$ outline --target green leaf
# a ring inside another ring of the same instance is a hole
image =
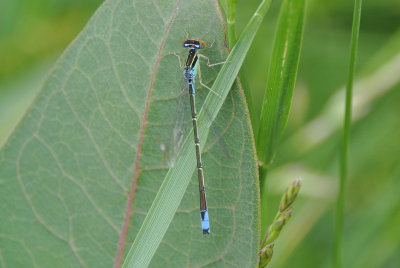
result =
[[[106,267],[117,266],[136,236],[168,170],[173,163],[177,149],[174,141],[180,130],[177,118],[182,116],[183,74],[176,54],[183,60],[188,51],[180,45],[188,31],[191,38],[199,38],[214,46],[202,51],[213,62],[223,62],[227,56],[223,38],[224,34],[223,22],[216,1],[115,1],[106,1],[94,15],[86,27],[60,58],[46,79],[38,96],[0,152],[0,233],[1,263],[6,267]],[[174,197],[175,204],[166,203],[171,218],[180,194],[185,194],[171,224],[163,216],[166,211],[157,211],[163,220],[154,225],[168,230],[164,237],[157,233],[157,239],[162,240],[150,264],[155,267],[203,266],[256,267],[259,238],[259,215],[257,171],[250,123],[246,110],[243,92],[235,87],[229,92],[252,38],[238,49],[237,57],[226,66],[230,84],[224,78],[215,82],[226,100],[221,108],[222,100],[212,93],[208,96],[205,105],[208,109],[199,114],[200,136],[212,235],[204,236],[200,227],[199,200],[192,139],[187,141],[171,172],[178,173],[180,185],[165,194]],[[218,73],[218,68],[202,65],[202,80],[210,86]],[[198,85],[199,101],[209,93]],[[183,110],[186,121],[190,122],[190,112]],[[255,21],[261,21],[262,16],[257,15]],[[180,160],[189,164],[180,166]],[[208,126],[211,131],[206,140]]]
[[[156,249],[159,247],[161,240],[165,233],[177,208],[189,181],[189,175],[193,173],[195,165],[194,158],[183,154],[192,148],[190,154],[194,155],[193,147],[190,143],[192,134],[190,133],[186,138],[181,150],[179,152],[176,166],[169,171],[158,192],[156,197],[132,246],[124,263],[123,267],[146,267],[150,262]],[[209,130],[211,124],[217,115],[224,101],[234,82],[261,22],[271,3],[271,1],[262,1],[258,8],[246,27],[236,45],[232,50],[214,83],[211,92],[218,92],[219,96],[215,94],[209,93],[201,111],[198,117],[198,135],[201,140],[206,140]],[[196,251],[198,256],[202,254],[206,249],[201,245]],[[256,245],[256,252],[253,252],[249,258],[251,260],[253,256],[257,258],[258,254],[258,245]],[[205,254],[201,259],[206,258],[215,252],[212,251]],[[256,170],[256,166],[254,154],[252,160],[254,171]],[[254,189],[258,190],[258,181],[256,180],[256,185]],[[163,265],[164,261],[163,258],[158,266]],[[234,263],[241,267],[237,259]],[[241,256],[239,261],[246,261]],[[253,197],[259,196],[257,191]],[[258,234],[259,229],[257,225],[256,229]],[[254,259],[251,263],[257,263]],[[239,188],[243,188],[242,184]],[[178,261],[176,265],[180,265]]]
[[[257,152],[258,158],[265,170],[272,163],[278,144],[286,125],[291,103],[291,99],[296,79],[302,41],[305,10],[305,0],[284,0],[281,8],[274,45],[268,78],[266,92],[263,103],[257,140]]]

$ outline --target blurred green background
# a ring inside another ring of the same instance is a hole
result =
[[[289,122],[274,165],[265,186],[270,219],[277,209],[280,197],[288,183],[298,177],[304,179],[299,199],[295,202],[293,216],[276,242],[273,259],[269,267],[331,267],[332,252],[334,237],[334,214],[338,177],[338,164],[340,149],[340,130],[344,105],[342,91],[347,77],[351,28],[354,2],[349,0],[323,1],[309,0],[308,4],[301,59]],[[344,267],[400,267],[400,108],[400,2],[396,0],[363,0],[356,78],[354,115],[350,149],[349,178],[347,185],[344,248]],[[0,146],[4,143],[37,93],[48,71],[65,48],[80,31],[102,1],[96,0],[9,0],[0,2]],[[259,111],[266,83],[268,66],[280,1],[275,1],[267,15],[245,62],[243,70],[252,93],[255,110]],[[237,28],[239,34],[260,2],[255,0],[238,1]]]

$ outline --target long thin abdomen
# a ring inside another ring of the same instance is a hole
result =
[[[204,178],[201,159],[200,141],[198,137],[197,121],[197,117],[195,105],[195,93],[194,82],[191,78],[188,81],[189,92],[190,98],[190,102],[192,117],[193,129],[195,146],[197,163],[198,177],[200,197],[201,224],[203,232],[203,234],[209,234],[209,222],[207,208],[206,199],[206,195],[204,185]]]

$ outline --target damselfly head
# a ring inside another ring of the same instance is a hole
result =
[[[204,41],[195,39],[185,39],[183,42],[183,47],[193,47],[197,49],[201,49],[206,47],[206,45]]]

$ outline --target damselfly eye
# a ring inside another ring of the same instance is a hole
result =
[[[206,45],[204,41],[195,39],[187,39],[183,41],[183,46],[186,47],[193,47],[197,49],[201,49],[205,47],[206,47]]]

